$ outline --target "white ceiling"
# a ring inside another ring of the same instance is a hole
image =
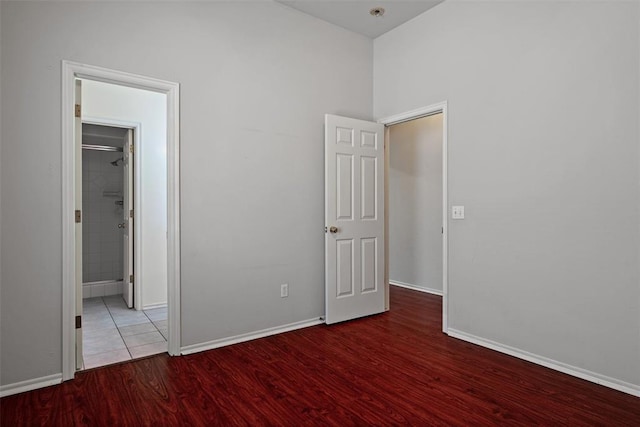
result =
[[[380,1],[362,0],[275,0],[281,3],[318,18],[344,28],[364,35],[373,38],[377,37],[415,17],[445,0],[384,0]],[[370,15],[369,10],[380,6],[385,9],[384,17],[375,17]]]

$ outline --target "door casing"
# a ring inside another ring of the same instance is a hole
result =
[[[389,127],[393,125],[436,114],[443,113],[442,157],[442,183],[443,187],[442,198],[443,221],[442,226],[443,230],[442,245],[443,272],[442,283],[443,292],[442,311],[442,329],[444,333],[448,333],[448,229],[449,220],[448,211],[448,143],[447,137],[448,131],[448,109],[447,100],[439,103],[391,116],[379,119],[378,123],[385,125],[385,169],[384,190],[385,222],[385,262],[385,309],[389,310],[389,228],[388,215],[389,203],[388,194],[389,146],[390,142],[389,135]]]
[[[144,76],[63,60],[62,64],[62,99],[61,103],[62,155],[62,304],[62,380],[73,379],[75,374],[75,330],[76,278],[74,206],[75,202],[74,143],[74,128],[75,78],[93,80],[162,93],[167,96],[167,253],[168,271],[167,290],[168,312],[168,353],[175,356],[180,354],[180,217],[179,202],[180,198],[179,171],[179,84]]]

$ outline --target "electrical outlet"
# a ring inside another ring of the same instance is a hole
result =
[[[289,297],[288,296],[288,284],[281,284],[281,298]]]

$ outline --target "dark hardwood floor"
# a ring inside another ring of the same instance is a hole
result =
[[[174,425],[197,426],[271,425],[275,426],[466,425],[579,425],[640,426],[640,399],[511,357],[448,337],[441,333],[441,298],[391,286],[391,312],[332,326],[318,326],[184,357],[162,355],[78,373],[75,380],[59,385],[0,399],[0,425],[5,426],[170,426]]]

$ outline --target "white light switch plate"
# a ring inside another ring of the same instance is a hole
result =
[[[452,206],[452,219],[464,219],[464,206]]]

